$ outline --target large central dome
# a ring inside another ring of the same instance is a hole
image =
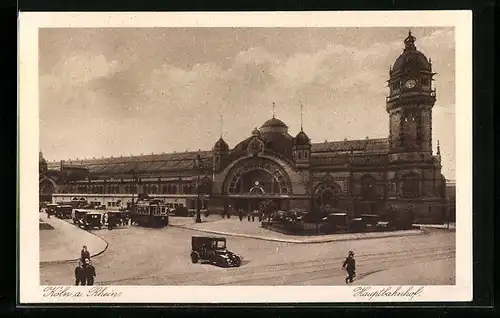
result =
[[[271,132],[282,133],[288,133],[288,126],[282,121],[278,119],[273,117],[265,122],[261,127],[260,130],[261,133],[267,133]]]

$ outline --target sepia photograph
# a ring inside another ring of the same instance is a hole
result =
[[[467,134],[469,105],[461,110],[463,123],[458,120],[459,104],[470,99],[459,95],[472,89],[458,85],[458,27],[456,22],[438,25],[418,23],[418,18],[397,20],[390,25],[352,25],[328,25],[274,24],[237,23],[240,13],[221,24],[206,22],[216,20],[180,18],[179,25],[128,25],[98,16],[96,26],[77,16],[70,25],[40,26],[35,29],[36,64],[28,85],[38,90],[21,116],[34,109],[32,132],[28,162],[31,186],[29,209],[21,196],[20,216],[31,222],[22,233],[36,239],[37,245],[25,246],[21,240],[21,262],[28,257],[37,300],[65,302],[74,299],[99,298],[123,303],[125,290],[143,287],[172,287],[163,299],[168,303],[176,297],[176,288],[205,288],[204,302],[220,302],[217,288],[231,287],[241,295],[245,286],[253,296],[280,286],[304,294],[311,287],[333,287],[350,301],[385,301],[389,298],[414,301],[433,288],[453,289],[460,285],[471,289],[471,199],[457,208],[456,195],[465,200],[470,191],[457,181],[470,170],[470,162],[457,147],[470,147],[460,132]],[[189,290],[179,289],[189,298]]]

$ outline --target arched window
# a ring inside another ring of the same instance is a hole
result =
[[[331,207],[336,207],[338,203],[338,197],[341,191],[340,187],[336,183],[332,182],[327,182],[318,186],[315,192],[315,196],[317,205],[322,209],[327,209]]]
[[[417,174],[412,173],[407,175],[403,178],[402,187],[402,192],[404,196],[414,197],[419,196],[419,178]]]
[[[376,194],[376,183],[375,179],[371,176],[370,175],[366,175],[362,177],[361,182],[361,196],[366,200],[371,200],[375,198]]]
[[[171,189],[171,193],[173,194],[177,194],[177,185],[172,185]]]
[[[188,194],[189,192],[188,185],[184,185],[183,188],[183,192],[184,194]]]
[[[151,188],[151,194],[156,194],[156,188],[157,190],[156,185],[153,185]]]
[[[162,187],[162,193],[165,194],[167,193],[167,187],[168,186],[164,185]]]

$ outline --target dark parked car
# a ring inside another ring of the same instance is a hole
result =
[[[104,225],[103,220],[103,212],[98,210],[93,210],[75,209],[73,215],[73,220],[74,224],[85,229],[92,229],[97,227],[99,230]]]
[[[238,267],[241,265],[242,257],[231,252],[226,249],[226,239],[222,237],[208,237],[192,236],[192,244],[191,259],[193,263],[198,263],[198,261],[207,261],[215,265],[223,267]]]
[[[323,219],[327,222],[329,230],[333,232],[342,231],[346,231],[348,228],[348,220],[347,213],[343,212],[338,212],[334,213],[331,213]]]
[[[361,217],[366,228],[369,229],[374,229],[379,221],[380,219],[381,218],[377,215],[371,214],[362,214]]]
[[[58,205],[55,209],[55,214],[57,218],[64,219],[71,219],[72,217],[72,213],[73,207],[70,205]]]

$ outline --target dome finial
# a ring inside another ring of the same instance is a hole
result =
[[[437,154],[440,155],[440,143],[438,139],[437,144]]]
[[[273,100],[272,105],[272,118],[275,118],[275,103]]]
[[[409,30],[408,35],[404,40],[405,48],[405,50],[416,50],[414,43],[415,43],[416,38],[412,35],[411,30]]]

